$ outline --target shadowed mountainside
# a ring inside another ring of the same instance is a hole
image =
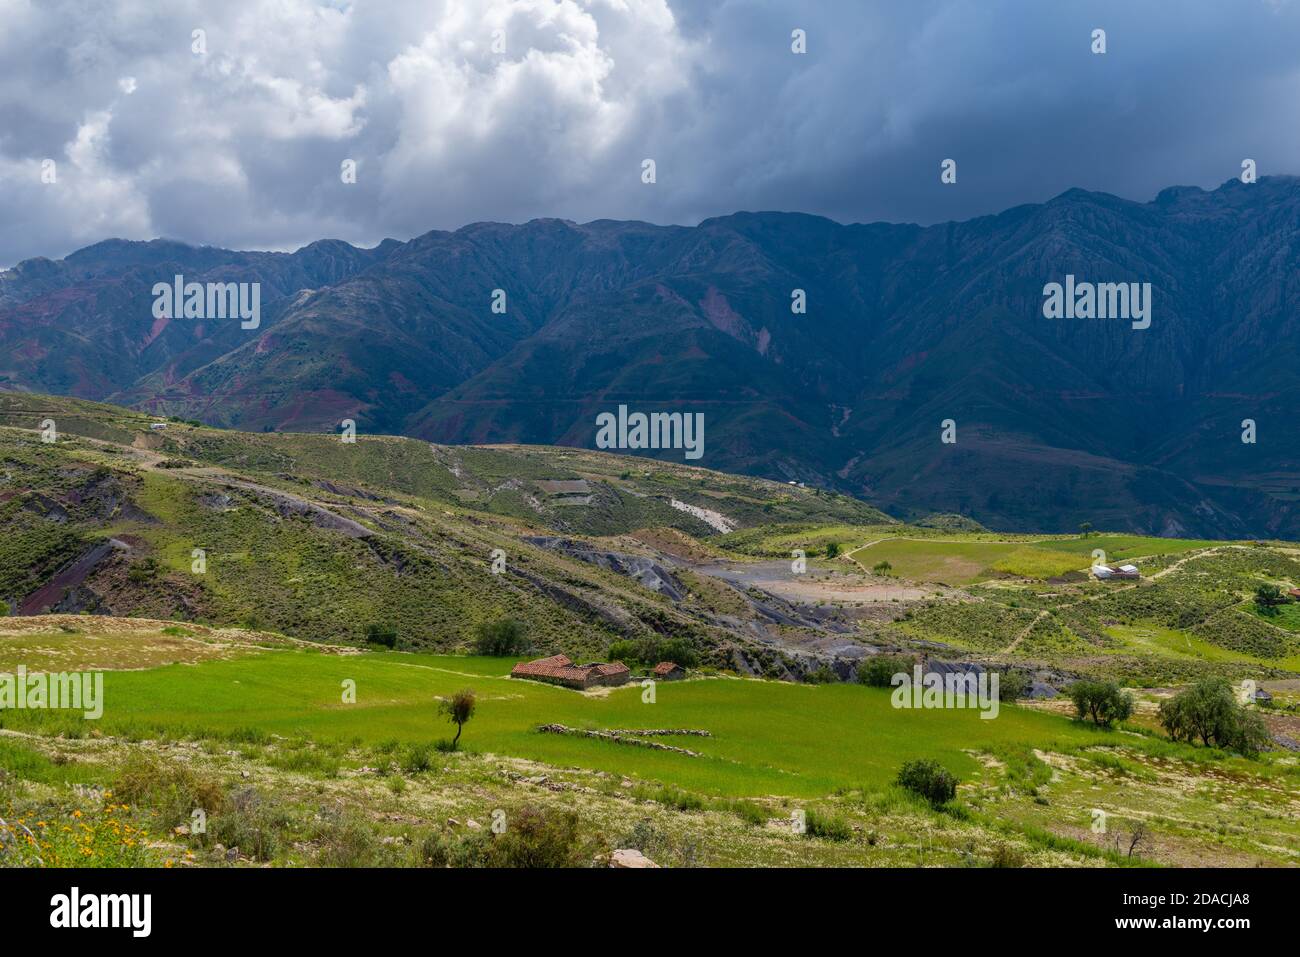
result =
[[[594,446],[596,414],[618,408],[705,413],[705,466],[837,488],[908,518],[933,511],[962,513],[997,528],[1061,530],[1081,523],[1166,535],[1295,537],[1300,531],[1300,443],[1287,417],[1300,403],[1294,234],[1300,227],[1300,180],[1275,176],[1247,186],[1233,179],[1218,189],[1170,188],[1145,205],[1083,190],[963,223],[843,225],[798,213],[737,213],[685,229],[634,222],[537,220],[520,226],[482,223],[364,250],[325,240],[291,254],[235,253],[168,242],[96,244],[59,262],[34,259],[0,275],[0,388],[77,395],[244,429],[330,429],[352,417],[362,432],[402,433],[441,442],[502,442]],[[180,271],[190,280],[263,282],[263,322],[255,331],[231,321],[154,320],[150,288]],[[1070,273],[1082,281],[1152,283],[1151,328],[1136,331],[1124,320],[1043,318],[1042,287]],[[1241,442],[1242,419],[1257,422],[1258,443]],[[939,442],[945,419],[957,422],[957,444]],[[807,314],[790,311],[794,289],[807,292]],[[506,313],[491,311],[496,288],[506,292]]]

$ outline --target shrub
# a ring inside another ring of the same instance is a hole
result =
[[[998,695],[1000,701],[1013,701],[1025,694],[1030,688],[1031,682],[1028,676],[1023,671],[1006,670],[999,673],[999,680]]]
[[[669,661],[674,662],[686,668],[692,668],[698,665],[698,654],[693,644],[685,638],[676,637],[661,641],[655,650],[654,658],[658,661]]]
[[[230,795],[223,810],[216,816],[208,819],[205,844],[221,843],[230,848],[237,848],[245,855],[256,860],[270,861],[282,843],[286,832],[292,828],[294,821],[288,812],[278,804],[264,797],[253,788],[244,788]]]
[[[495,621],[482,623],[476,628],[475,649],[478,654],[496,657],[504,657],[521,655],[529,649],[526,626],[516,619],[500,619]]]
[[[841,546],[836,542],[830,542],[826,547],[826,557],[830,559],[836,558],[840,554]]]
[[[924,759],[906,762],[901,768],[896,779],[898,785],[924,798],[937,807],[954,799],[956,794],[957,781],[951,773],[936,761]]]
[[[1271,616],[1278,615],[1277,606],[1287,603],[1287,597],[1278,585],[1271,583],[1266,583],[1258,586],[1255,592],[1254,601],[1261,613]]]
[[[1131,716],[1133,709],[1133,697],[1120,689],[1118,685],[1112,682],[1087,680],[1073,682],[1067,689],[1067,693],[1074,704],[1078,719],[1091,718],[1096,725],[1106,727],[1117,721],[1122,721]]]
[[[1173,740],[1193,743],[1198,739],[1206,746],[1212,745],[1251,756],[1256,755],[1270,743],[1271,737],[1263,720],[1258,714],[1238,703],[1227,680],[1216,677],[1200,681],[1160,704],[1159,717],[1162,725]]]
[[[842,818],[812,809],[808,809],[805,813],[805,833],[810,836],[836,841],[849,841],[852,836],[851,826]]]
[[[1022,868],[1025,864],[1025,854],[1017,848],[1007,843],[1001,842],[996,846],[988,865],[993,868]]]
[[[152,581],[159,575],[160,567],[156,558],[147,557],[130,565],[127,575],[129,581],[138,584],[146,583]]]
[[[673,787],[664,787],[652,797],[655,801],[680,811],[698,811],[704,809],[704,802],[698,795]]]
[[[368,822],[355,814],[347,814],[332,818],[328,818],[312,837],[318,846],[315,863],[319,866],[346,868],[360,868],[381,866],[393,863],[390,849],[381,842]]]
[[[805,679],[807,683],[816,684],[826,684],[838,682],[839,677],[828,665],[822,664],[815,670],[808,673]]]
[[[435,747],[426,743],[410,745],[403,756],[402,768],[406,773],[413,774],[425,772],[431,770]]]
[[[376,644],[392,649],[396,646],[397,636],[396,630],[390,627],[376,623],[366,625],[366,641]]]
[[[169,829],[190,822],[193,811],[200,809],[210,816],[221,811],[225,803],[225,791],[216,779],[200,775],[184,764],[165,764],[147,754],[135,753],[123,764],[116,777],[113,787],[115,795],[127,803],[137,805],[153,814],[161,826]]]
[[[607,656],[610,661],[620,661],[630,665],[638,663],[642,660],[639,653],[637,643],[630,640],[616,640],[609,645]]]
[[[769,814],[763,806],[749,800],[735,800],[730,805],[730,810],[747,823],[754,826],[764,826],[769,818]]]
[[[907,656],[891,655],[875,655],[865,659],[857,668],[857,678],[860,683],[873,687],[890,687],[893,676],[898,673],[911,673],[915,660]]]
[[[590,866],[597,854],[607,849],[599,838],[586,839],[582,834],[577,813],[570,811],[546,811],[527,806],[520,811],[507,817],[506,830],[491,843],[490,866],[518,868],[553,868]]]
[[[589,837],[582,833],[579,815],[570,811],[546,811],[529,806],[507,816],[505,832],[495,836],[489,831],[469,831],[458,833],[435,832],[427,836],[421,847],[421,859],[426,866],[441,867],[567,868],[591,866],[598,857],[608,852],[608,848],[599,836]]]
[[[420,862],[425,866],[439,868],[462,868],[487,867],[492,836],[476,831],[469,831],[453,834],[436,831],[426,836],[420,848]]]

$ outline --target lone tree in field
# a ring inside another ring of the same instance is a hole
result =
[[[1238,702],[1229,683],[1224,678],[1209,678],[1198,682],[1161,704],[1159,710],[1160,722],[1173,740],[1193,743],[1198,740],[1204,745],[1236,751],[1248,756],[1255,756],[1271,742],[1271,736],[1263,720],[1258,714]]]
[[[442,701],[439,707],[440,713],[446,715],[449,720],[457,725],[457,732],[451,744],[451,748],[455,751],[464,726],[472,717],[475,711],[476,701],[475,693],[470,689],[462,689],[447,699]]]
[[[840,553],[840,545],[836,542],[830,542],[826,547],[826,554],[827,558],[836,558]]]
[[[882,560],[874,565],[872,569],[874,573],[884,576],[888,576],[892,571],[892,565],[889,561]]]
[[[1073,683],[1066,691],[1074,704],[1079,719],[1091,718],[1096,725],[1107,728],[1116,721],[1123,721],[1131,716],[1133,709],[1133,699],[1129,694],[1121,690],[1118,685],[1112,682],[1081,680]]]
[[[1089,537],[1093,527],[1090,522],[1082,522],[1078,527],[1083,538]]]

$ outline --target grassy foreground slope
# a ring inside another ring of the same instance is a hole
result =
[[[89,864],[420,864],[438,843],[502,815],[579,813],[592,847],[635,847],[668,865],[882,864],[921,865],[1295,864],[1300,854],[1300,767],[1285,755],[1249,760],[1163,741],[1136,723],[1127,731],[1090,730],[1053,713],[1009,705],[992,721],[970,712],[893,710],[885,690],[711,677],[658,686],[653,704],[636,687],[589,695],[507,679],[502,659],[363,652],[338,648],[278,648],[272,636],[185,631],[158,623],[57,616],[0,629],[0,661],[28,657],[56,635],[71,636],[66,667],[117,655],[138,666],[138,650],[166,633],[211,651],[189,662],[106,674],[104,720],[92,723],[61,713],[31,711],[0,713],[0,819],[75,823],[98,816],[100,800],[126,803],[118,813],[147,835],[145,851],[126,859],[123,847],[95,838]],[[938,811],[891,785],[900,762],[917,754],[937,758],[960,776],[958,803]],[[693,755],[538,732],[539,724],[595,729],[679,728],[711,731],[711,735],[640,738],[690,749]],[[439,753],[429,745],[451,731],[435,710],[438,700],[467,685],[480,697],[459,753]],[[186,832],[193,808],[211,812],[207,832]],[[1140,824],[1146,840],[1134,858],[1125,849]],[[1097,807],[1109,815],[1105,835],[1090,829]],[[356,703],[342,701],[342,681],[356,681]],[[796,813],[812,823],[810,831],[791,827]]]

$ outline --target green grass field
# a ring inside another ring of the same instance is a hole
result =
[[[1050,537],[1034,543],[1034,547],[1090,557],[1096,548],[1104,551],[1108,561],[1114,561],[1158,554],[1180,554],[1197,549],[1225,544],[1217,541],[1163,538],[1148,536],[1113,534],[1093,534],[1086,537]]]
[[[1300,603],[1291,603],[1278,606],[1274,609],[1275,614],[1269,615],[1263,614],[1253,602],[1249,606],[1250,613],[1270,624],[1294,632],[1300,632]]]
[[[655,704],[642,703],[642,688],[633,684],[601,698],[505,677],[509,663],[500,659],[392,654],[342,656],[306,651],[270,651],[251,657],[106,675],[104,717],[98,726],[106,733],[221,735],[252,727],[267,733],[372,744],[389,739],[417,742],[449,737],[452,729],[436,712],[437,698],[469,686],[478,693],[478,709],[461,742],[471,749],[655,780],[709,794],[821,796],[841,787],[886,786],[904,760],[916,757],[935,757],[960,775],[976,770],[965,750],[1002,745],[1065,745],[1110,739],[1058,717],[1004,705],[997,719],[982,720],[976,711],[894,710],[888,691],[853,685],[820,686],[721,678],[658,684]],[[697,757],[537,732],[537,726],[552,721],[583,728],[692,728],[712,731],[712,738],[688,737],[658,739],[702,753]],[[356,681],[357,704],[342,704],[342,681]]]
[[[988,535],[959,535],[940,540],[925,538],[889,538],[851,551],[851,556],[868,569],[881,561],[889,561],[894,573],[904,578],[959,586],[1007,575],[1041,580],[1076,571],[1087,571],[1095,550],[1101,550],[1109,562],[1159,554],[1176,555],[1222,543],[1186,539],[1168,539],[1144,536],[1103,534],[1086,537],[1051,536],[1013,541],[990,541]]]
[[[943,541],[902,539],[880,541],[852,552],[850,556],[869,569],[884,560],[892,566],[892,573],[906,579],[956,585],[967,584],[994,576],[993,565],[1027,549],[1024,544],[968,541]]]

